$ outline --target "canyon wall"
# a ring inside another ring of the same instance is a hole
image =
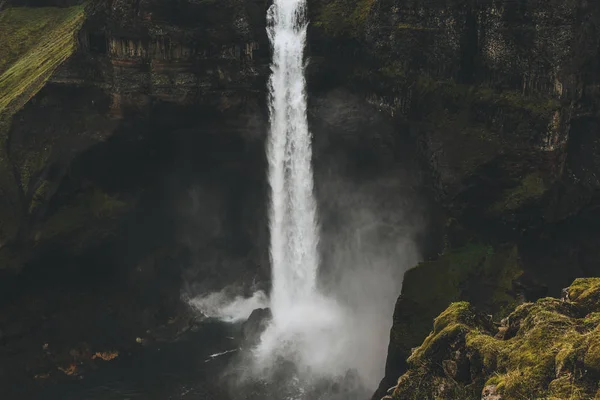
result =
[[[599,97],[600,6],[588,0],[426,0],[329,0],[309,2],[309,103],[334,88],[343,88],[371,105],[394,124],[393,138],[382,142],[374,129],[366,140],[377,159],[394,138],[410,138],[421,163],[433,179],[424,179],[445,211],[442,226],[436,225],[444,246],[424,246],[425,261],[407,273],[393,317],[385,376],[374,398],[381,398],[407,369],[406,360],[430,332],[433,319],[452,302],[465,300],[500,319],[517,305],[549,294],[556,295],[576,277],[597,275],[600,256],[598,197],[600,160],[598,155]],[[45,87],[4,125],[3,188],[11,200],[2,209],[4,224],[0,233],[0,269],[14,271],[59,248],[80,254],[115,235],[128,235],[122,225],[143,202],[149,211],[164,188],[148,184],[160,169],[144,171],[142,160],[164,160],[154,155],[178,142],[176,149],[203,148],[184,169],[206,172],[206,183],[227,179],[242,184],[238,193],[221,193],[210,200],[216,205],[233,197],[250,200],[230,203],[231,209],[259,206],[264,197],[262,146],[266,124],[266,80],[270,55],[265,30],[267,2],[234,0],[122,1],[95,1],[86,6],[87,21],[74,33],[78,50],[52,74]],[[201,238],[211,244],[265,238],[264,216],[223,211],[232,227],[243,220],[244,234],[218,229],[223,224],[198,222],[205,230],[222,233]],[[252,280],[256,270],[265,275],[266,255],[240,245],[238,263],[257,264],[241,280]],[[75,2],[14,1],[7,5],[71,5]],[[211,269],[214,283],[236,277],[235,273],[219,278],[219,261]],[[191,194],[185,204],[195,208],[197,195]],[[165,252],[157,258],[176,258],[181,254]],[[156,266],[162,262],[155,259],[139,264]],[[189,232],[183,232],[181,242],[190,242]],[[112,157],[120,160],[111,171]],[[187,183],[175,190],[190,189]]]

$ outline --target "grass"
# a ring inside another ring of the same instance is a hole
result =
[[[29,7],[15,8],[8,8],[0,13],[0,37],[2,37],[2,46],[0,46],[0,118],[9,117],[17,111],[39,91],[57,67],[73,54],[76,48],[76,38],[75,33],[80,29],[85,17],[84,4],[65,8],[50,7],[36,8]]]

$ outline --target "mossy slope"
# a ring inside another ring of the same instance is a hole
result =
[[[50,7],[36,8],[25,7],[19,8],[9,8],[0,12],[0,36],[3,42],[0,48],[0,118],[10,116],[19,109],[40,90],[56,68],[70,56],[76,48],[76,38],[75,33],[80,29],[85,17],[84,4],[65,8]]]
[[[457,248],[446,250],[442,256],[436,260],[422,263],[405,274],[402,293],[396,304],[390,338],[386,368],[386,381],[392,382],[406,370],[406,360],[412,348],[419,345],[428,334],[432,320],[452,302],[464,300],[474,301],[487,312],[504,314],[515,305],[515,297],[513,291],[513,283],[523,272],[519,263],[517,247],[513,246],[494,246],[482,243],[472,242]]]
[[[82,25],[85,18],[85,4],[65,8],[53,7],[20,7],[4,9],[0,13],[0,36],[2,40],[0,47],[0,254],[0,269],[10,264],[3,255],[8,251],[4,246],[15,239],[24,228],[26,220],[43,199],[44,191],[48,191],[49,185],[43,179],[43,172],[48,170],[52,150],[50,135],[33,141],[40,145],[23,148],[11,133],[11,119],[44,85],[59,65],[72,55],[77,45],[76,34]]]
[[[454,303],[435,320],[434,329],[419,348],[414,350],[408,360],[410,368],[399,380],[391,395],[385,398],[397,400],[418,399],[458,400],[481,399],[482,395],[504,400],[529,399],[591,399],[597,394],[600,376],[600,278],[577,279],[565,292],[566,296],[562,299],[547,298],[521,305],[499,324],[493,324],[490,318],[480,314],[467,303]]]

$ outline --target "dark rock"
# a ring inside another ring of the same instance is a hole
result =
[[[258,344],[261,336],[268,326],[272,319],[272,314],[270,308],[265,308],[261,309],[257,309],[253,310],[249,317],[242,325],[242,347],[246,348],[250,348]]]

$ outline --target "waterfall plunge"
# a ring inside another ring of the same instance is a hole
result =
[[[357,371],[362,384],[373,390],[382,375],[389,329],[389,320],[401,281],[395,276],[403,266],[414,265],[419,257],[411,247],[411,238],[398,234],[383,237],[374,228],[372,234],[366,234],[363,245],[357,244],[350,236],[368,226],[381,226],[393,221],[396,226],[406,225],[404,213],[380,200],[389,194],[389,184],[383,185],[378,180],[371,189],[357,188],[340,178],[334,179],[327,188],[328,196],[343,197],[335,201],[344,218],[343,229],[329,237],[328,249],[333,268],[344,271],[333,286],[329,281],[327,297],[320,291],[317,279],[319,270],[319,233],[316,202],[313,193],[313,183],[311,137],[307,121],[306,84],[304,73],[304,52],[307,24],[305,18],[305,0],[275,0],[268,13],[268,33],[273,49],[272,73],[269,82],[270,132],[267,144],[269,166],[268,177],[271,188],[269,216],[271,239],[272,288],[269,301],[264,293],[258,292],[250,298],[235,297],[227,290],[186,300],[206,316],[234,322],[247,318],[251,309],[270,306],[274,317],[247,361],[253,365],[242,364],[243,378],[269,380],[277,382],[282,359],[295,366],[295,384],[286,381],[285,386],[294,386],[300,391],[323,378],[336,380],[351,370]]]
[[[268,143],[269,177],[271,188],[270,222],[271,242],[270,246],[273,283],[271,297],[271,306],[275,321],[281,320],[293,305],[304,301],[313,296],[316,289],[316,278],[319,259],[317,248],[318,242],[318,231],[316,217],[316,205],[313,193],[313,183],[311,137],[308,129],[303,56],[306,35],[305,4],[303,0],[277,0],[268,11],[268,34],[273,47],[272,73],[269,83],[271,127]]]
[[[268,13],[268,33],[273,49],[272,72],[269,82],[270,132],[267,148],[269,167],[269,181],[271,188],[270,219],[272,280],[271,305],[273,320],[255,353],[260,361],[280,356],[293,362],[301,369],[305,368],[317,374],[332,373],[326,365],[334,350],[341,349],[342,341],[338,336],[341,314],[335,302],[319,293],[317,286],[319,259],[318,248],[319,234],[316,203],[313,192],[313,182],[311,138],[307,118],[306,85],[304,74],[304,54],[307,26],[306,17],[306,4],[304,0],[275,0]]]

